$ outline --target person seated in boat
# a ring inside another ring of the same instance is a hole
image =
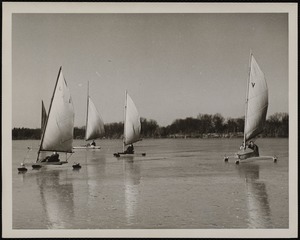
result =
[[[126,149],[124,153],[129,154],[133,154],[134,152],[134,148],[132,144],[130,144],[127,149]]]
[[[250,141],[248,145],[248,148],[252,149],[254,151],[255,155],[255,156],[259,156],[259,149],[257,145],[253,143],[255,142],[251,141]]]
[[[48,162],[59,162],[59,154],[56,152],[54,152],[51,156],[48,156],[44,159]]]
[[[90,143],[90,146],[96,146],[96,144],[94,140]]]

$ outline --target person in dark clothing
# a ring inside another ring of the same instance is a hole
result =
[[[134,152],[134,148],[132,144],[130,144],[126,150],[125,153],[129,154],[133,154]]]
[[[44,159],[40,161],[42,162],[59,162],[59,154],[56,152],[55,152],[50,156],[48,156]]]
[[[94,140],[93,140],[91,144],[90,142],[90,146],[96,146],[96,144]]]
[[[248,147],[249,148],[253,150],[255,154],[255,156],[259,156],[259,149],[257,145],[253,143],[255,142],[251,141],[250,140]]]
[[[50,157],[48,160],[48,162],[58,162],[59,160],[59,154],[56,152],[54,152]]]

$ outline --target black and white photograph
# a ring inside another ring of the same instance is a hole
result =
[[[297,3],[98,3],[4,2],[3,7],[2,62],[2,192],[3,212],[2,221],[3,237],[11,238],[50,237],[194,237],[298,237],[297,150],[297,60]]]

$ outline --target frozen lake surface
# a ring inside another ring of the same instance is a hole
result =
[[[97,145],[101,145],[102,150],[76,150],[67,164],[60,166],[49,166],[33,171],[29,165],[27,173],[18,174],[17,169],[24,158],[28,146],[36,148],[29,152],[28,158],[25,163],[35,162],[39,141],[13,141],[12,157],[13,195],[13,229],[181,229],[206,229],[277,228],[289,228],[288,201],[288,139],[260,139],[256,141],[260,149],[260,154],[269,156],[275,154],[279,159],[276,164],[271,160],[260,160],[236,165],[231,158],[227,164],[223,160],[224,154],[231,155],[238,151],[242,139],[156,139],[154,140],[144,140],[135,144],[135,151],[148,153],[145,157],[141,156],[121,158],[114,158],[113,153],[122,150],[122,140],[96,140]],[[79,162],[83,168],[74,171],[71,164],[75,162]],[[74,147],[84,144],[83,140],[74,140]],[[60,156],[64,160],[64,153]]]

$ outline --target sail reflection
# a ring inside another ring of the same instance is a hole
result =
[[[63,228],[67,228],[69,223],[70,225],[74,217],[74,213],[73,186],[67,179],[67,171],[60,170],[48,171],[40,171],[36,176],[36,178],[40,193],[42,204],[43,209],[48,220],[48,228],[52,229]]]
[[[126,159],[123,160],[124,168],[124,175],[125,195],[126,217],[128,224],[132,224],[136,222],[136,212],[138,204],[138,194],[139,190],[138,186],[140,183],[140,166],[138,163],[134,163],[133,158],[134,157]]]
[[[246,188],[246,193],[248,213],[248,224],[250,228],[272,228],[271,218],[270,213],[270,207],[267,193],[265,183],[259,180],[259,165],[253,163],[249,164],[241,164],[238,168],[239,174],[241,178],[245,178]]]

